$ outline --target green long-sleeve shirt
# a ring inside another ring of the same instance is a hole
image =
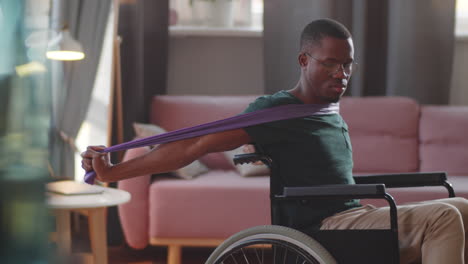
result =
[[[255,143],[279,165],[278,180],[281,186],[293,187],[332,184],[354,184],[352,173],[353,164],[352,155],[352,148],[348,132],[348,126],[337,112],[336,114],[317,115],[274,122],[247,127],[245,131],[249,134]],[[358,200],[315,200],[313,201],[293,201],[281,202],[279,209],[281,220],[279,224],[306,231],[318,228],[323,219],[338,212],[352,208],[360,205]],[[273,95],[264,96],[251,103],[244,112],[249,112],[286,104],[300,104],[304,103],[287,91],[281,91]]]

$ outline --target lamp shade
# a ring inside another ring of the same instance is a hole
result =
[[[80,43],[73,38],[68,30],[64,29],[59,33],[57,37],[51,40],[48,45],[46,56],[48,59],[57,60],[69,61],[78,60],[82,60],[85,56],[82,48]]]

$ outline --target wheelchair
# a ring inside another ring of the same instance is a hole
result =
[[[399,264],[398,228],[396,204],[392,196],[386,192],[386,188],[416,187],[429,186],[442,186],[447,189],[449,197],[455,197],[455,193],[451,184],[447,180],[446,172],[384,174],[360,176],[355,176],[356,185],[330,185],[307,187],[283,187],[278,183],[276,175],[278,166],[269,156],[259,153],[243,154],[234,156],[234,164],[240,164],[261,161],[269,167],[271,172],[270,183],[270,193],[272,225],[257,226],[238,232],[219,245],[211,254],[206,262],[208,264],[276,263],[325,264],[339,263],[382,264]],[[343,230],[317,230],[304,233],[286,226],[282,223],[278,214],[278,204],[286,200],[304,200],[327,199],[385,199],[389,204],[390,229]]]

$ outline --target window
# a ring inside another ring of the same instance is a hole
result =
[[[263,0],[170,0],[170,23],[173,28],[187,27],[210,28],[222,28],[226,29],[233,28],[255,28],[261,31],[263,27]]]
[[[455,34],[458,36],[468,36],[468,0],[457,0],[456,5],[456,17]]]

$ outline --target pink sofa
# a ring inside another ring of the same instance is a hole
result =
[[[181,247],[200,246],[214,247],[229,236],[248,227],[270,223],[269,192],[269,177],[241,177],[234,167],[222,153],[212,153],[200,159],[211,170],[191,180],[185,180],[173,177],[156,177],[152,180],[150,174],[119,182],[119,188],[128,191],[132,194],[132,199],[129,203],[119,206],[119,213],[126,241],[131,248],[140,249],[149,245],[168,246],[168,263],[172,264],[181,263]],[[400,97],[367,97],[363,98],[345,97],[341,103],[341,113],[349,125],[355,163],[355,174],[386,173],[428,171],[447,171],[449,180],[453,183],[457,196],[468,197],[468,107],[440,106],[428,106],[420,105],[411,99]],[[257,96],[154,96],[151,110],[151,122],[169,130],[191,126],[231,116],[239,113]],[[447,191],[440,187],[422,187],[424,188],[390,189],[397,203],[447,197]],[[146,147],[127,151],[124,159],[130,159],[147,151]]]

